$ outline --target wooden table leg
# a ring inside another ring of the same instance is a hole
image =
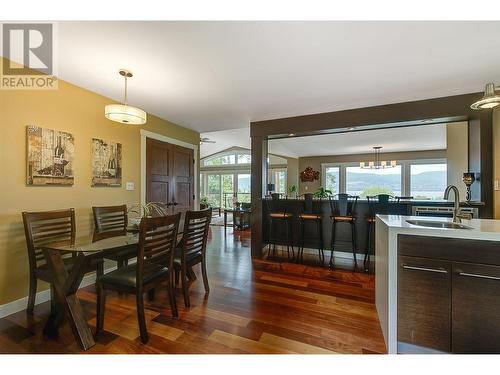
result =
[[[63,260],[61,256],[61,252],[57,250],[43,249],[44,255],[48,266],[51,271],[52,283],[57,301],[54,309],[44,329],[44,333],[51,337],[57,337],[59,328],[62,322],[64,314],[67,317],[76,340],[85,351],[96,344],[95,343],[92,333],[86,321],[82,306],[76,294],[83,277],[85,267],[89,260],[84,254],[79,253],[72,268],[67,272],[64,266]]]

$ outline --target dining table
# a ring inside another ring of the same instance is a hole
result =
[[[94,337],[85,317],[82,305],[77,295],[78,290],[83,278],[86,267],[93,259],[105,257],[108,253],[120,251],[133,247],[138,248],[139,236],[138,231],[130,231],[126,234],[96,241],[92,241],[92,236],[87,236],[75,239],[75,243],[71,245],[56,242],[47,244],[41,248],[50,271],[55,300],[49,317],[44,327],[43,334],[50,338],[57,338],[60,327],[66,317],[69,323],[75,339],[84,350],[88,350],[95,345]],[[74,258],[70,269],[65,264],[64,259],[70,252]],[[178,242],[182,237],[182,233],[178,233]]]

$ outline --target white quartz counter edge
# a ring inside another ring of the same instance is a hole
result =
[[[479,219],[467,220],[462,220],[462,224],[472,227],[472,229],[448,229],[421,227],[409,224],[405,220],[425,220],[430,221],[451,222],[451,219],[445,218],[414,216],[382,215],[377,215],[376,225],[375,266],[375,294],[377,312],[387,349],[390,354],[397,353],[397,275],[398,271],[397,252],[397,236],[401,234],[455,238],[500,241],[500,220]]]
[[[398,233],[417,235],[454,238],[475,239],[500,241],[500,220],[482,219],[462,220],[462,224],[472,227],[472,229],[456,229],[423,227],[410,224],[405,221],[410,220],[433,221],[446,222],[452,222],[451,218],[428,217],[416,216],[381,215],[376,216],[392,230]]]

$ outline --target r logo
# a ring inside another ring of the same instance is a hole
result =
[[[53,25],[48,23],[43,24],[3,24],[3,56],[10,60],[10,64],[3,64],[3,75],[24,75],[45,74],[49,75],[53,74]]]

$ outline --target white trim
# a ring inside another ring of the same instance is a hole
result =
[[[193,202],[193,207],[194,211],[199,206],[198,185],[199,180],[198,155],[198,145],[185,142],[159,134],[142,129],[140,130],[141,138],[141,203],[145,205],[146,197],[146,138],[149,138],[165,142],[194,150],[194,182],[193,193],[195,198]]]
[[[26,296],[8,303],[0,305],[0,318],[3,318],[7,316],[24,310],[27,308],[28,296]],[[35,306],[50,300],[50,288],[36,293]],[[94,284],[96,277],[95,273],[86,275],[83,279],[78,289]],[[116,269],[118,267],[114,266],[109,268],[104,271],[106,273],[110,272]]]

